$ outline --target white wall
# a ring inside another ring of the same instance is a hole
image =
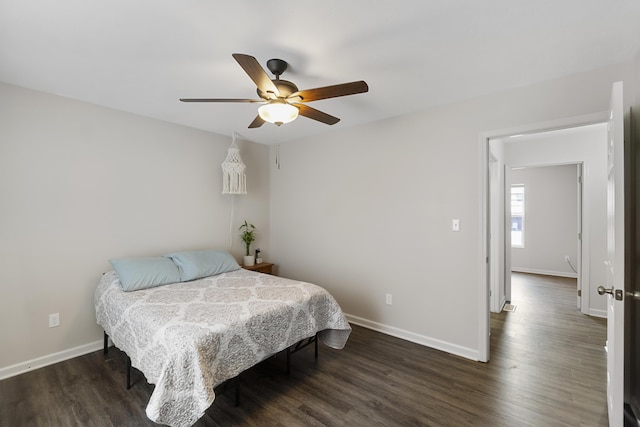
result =
[[[612,82],[619,80],[632,81],[632,63],[603,69],[357,127],[336,130],[329,134],[281,144],[281,170],[271,166],[271,250],[282,275],[316,282],[332,292],[352,320],[396,335],[472,358],[480,358],[481,348],[478,323],[481,318],[481,289],[486,283],[479,266],[486,255],[482,247],[482,200],[478,181],[487,175],[482,169],[480,135],[485,132],[599,112],[607,110]],[[461,232],[451,232],[451,221],[454,217],[461,220]],[[393,305],[385,305],[385,293],[393,293]]]
[[[523,247],[512,247],[511,251],[512,255],[511,260],[512,271],[554,275],[569,277],[577,277],[565,260],[565,256],[569,256],[572,263],[576,267],[577,255],[578,212],[577,205],[577,165],[567,165],[523,168],[512,170],[511,177],[511,185],[525,185],[525,238]],[[606,140],[602,140],[603,146]]]
[[[0,83],[0,378],[50,359],[89,350],[100,343],[102,330],[96,325],[93,302],[93,293],[102,273],[110,268],[108,258],[143,255],[161,255],[172,250],[206,248],[228,249],[231,196],[221,194],[221,165],[231,141],[230,136],[216,135]],[[236,229],[245,217],[260,229],[257,243],[269,257],[268,202],[269,194],[268,147],[240,140],[241,155],[247,166],[248,196],[235,196],[234,254],[239,260],[243,250]],[[61,324],[58,328],[48,328],[48,314],[59,312]],[[51,357],[57,351],[65,354]]]
[[[329,135],[281,144],[281,169],[266,170],[267,147],[247,142],[241,144],[241,153],[248,168],[249,196],[235,196],[236,223],[246,217],[260,229],[257,242],[267,260],[278,263],[281,275],[317,282],[330,290],[353,320],[399,336],[469,357],[478,357],[479,291],[484,282],[477,269],[481,236],[481,199],[478,182],[482,175],[478,137],[480,133],[607,110],[611,82],[624,79],[626,100],[636,95],[635,105],[640,104],[640,93],[633,79],[640,85],[640,59],[633,64],[620,65],[353,128],[337,128]],[[118,256],[162,254],[179,248],[228,247],[231,197],[220,195],[220,166],[231,138],[190,129],[54,96],[0,84],[0,342],[0,377],[57,352],[69,355],[99,346],[101,331],[95,324],[92,295],[101,273],[110,268],[107,259]],[[60,312],[61,327],[47,327],[48,313]],[[450,232],[450,220],[461,219],[461,232]],[[393,306],[384,304],[384,293],[393,293]],[[240,243],[235,239],[234,255],[241,256]]]

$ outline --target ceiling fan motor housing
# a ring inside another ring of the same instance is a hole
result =
[[[280,75],[284,73],[288,67],[288,65],[286,61],[279,59],[271,59],[267,61],[267,68],[277,77],[271,80],[279,91],[279,98],[285,98],[293,93],[298,92],[297,86],[292,82],[285,80],[280,80]],[[263,91],[259,88],[257,88],[257,92],[260,97],[268,100],[274,97]]]
[[[276,79],[272,81],[277,88],[279,93],[279,98],[285,98],[294,93],[299,91],[298,90],[297,86],[293,83],[289,81],[285,80],[280,80]],[[273,97],[268,95],[270,93],[262,91],[260,88],[257,88],[257,93],[261,98],[269,100]]]

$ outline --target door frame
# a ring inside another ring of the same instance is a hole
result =
[[[491,242],[489,234],[491,217],[490,218],[489,183],[490,176],[489,163],[489,140],[517,135],[543,132],[590,125],[607,122],[608,116],[608,111],[601,112],[520,126],[511,128],[481,132],[479,136],[480,153],[479,158],[479,177],[478,181],[479,189],[479,228],[481,232],[478,251],[478,275],[479,279],[478,300],[479,307],[478,330],[478,361],[488,362],[490,358],[490,293],[491,279],[490,275],[491,249]]]

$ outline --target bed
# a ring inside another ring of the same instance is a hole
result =
[[[133,291],[125,291],[119,274],[115,271],[105,272],[95,292],[96,320],[117,347],[127,354],[133,366],[143,373],[148,382],[156,385],[146,408],[146,414],[152,421],[173,426],[190,426],[198,420],[215,399],[214,388],[270,356],[287,349],[313,336],[331,348],[340,349],[346,344],[351,328],[335,299],[323,288],[312,284],[245,270],[238,267],[234,270],[192,280],[166,284]]]

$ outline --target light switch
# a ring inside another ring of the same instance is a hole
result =
[[[452,227],[451,225],[452,231],[456,232],[460,231],[460,220],[458,219],[453,219],[452,222]]]

